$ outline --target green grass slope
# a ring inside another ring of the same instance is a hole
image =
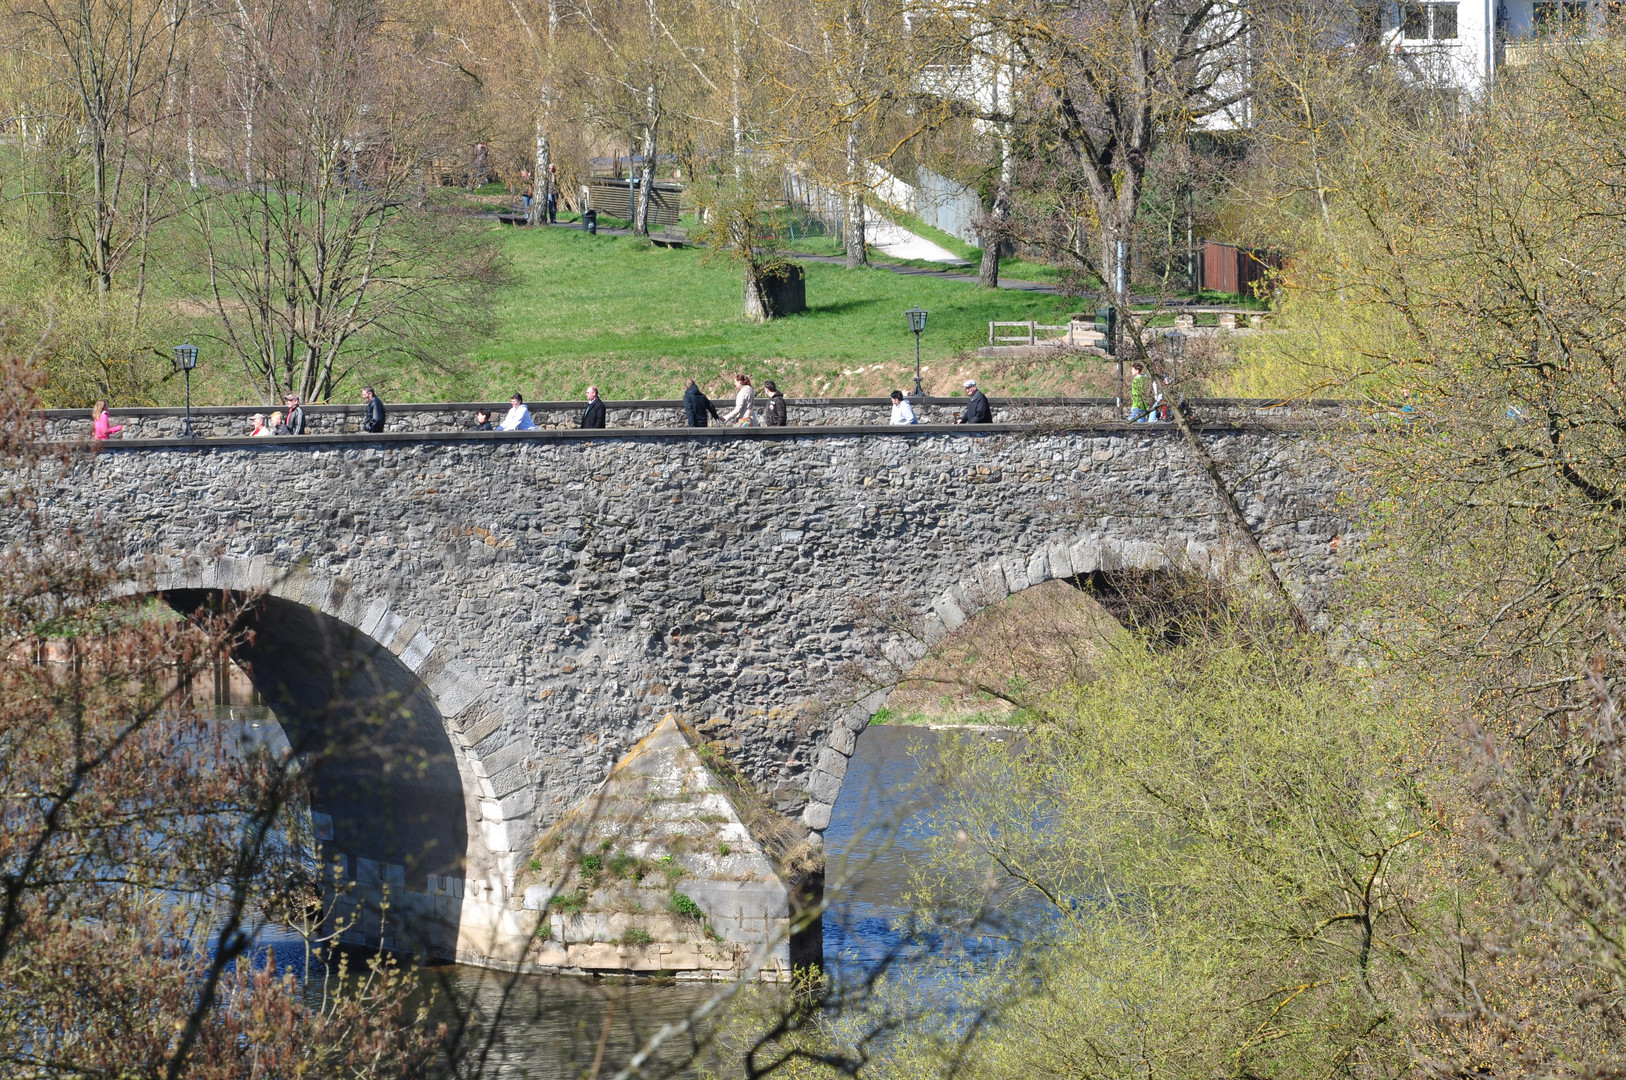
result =
[[[986,342],[989,320],[1027,320],[1060,324],[1082,301],[1049,295],[981,290],[964,283],[816,263],[806,263],[808,312],[758,326],[743,318],[740,273],[731,263],[696,249],[662,249],[629,237],[590,236],[576,229],[557,226],[546,229],[507,229],[503,237],[518,279],[499,301],[499,328],[491,342],[466,357],[464,395],[500,397],[516,389],[536,398],[578,398],[594,383],[607,398],[673,397],[691,375],[716,393],[734,370],[747,370],[758,381],[772,377],[791,396],[874,393],[912,380],[915,346],[903,312],[918,304],[932,313],[921,345],[929,392],[948,393],[969,373],[987,373],[993,365],[975,360],[976,347]],[[1048,365],[1043,372],[1014,372],[995,389],[998,393],[1065,389],[1075,362]]]

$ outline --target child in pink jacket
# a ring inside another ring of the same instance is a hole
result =
[[[107,405],[105,400],[98,400],[93,407],[93,439],[99,441],[105,441],[112,435],[122,431],[124,427],[112,425],[107,414]]]

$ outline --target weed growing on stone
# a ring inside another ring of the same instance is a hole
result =
[[[578,861],[582,872],[586,876],[594,877],[603,869],[603,862],[601,856],[594,854],[583,854]]]
[[[713,743],[695,745],[696,754],[724,789],[738,817],[784,875],[793,883],[803,880],[822,866],[822,857],[806,843],[804,832],[774,808],[771,802],[739,768],[736,764],[728,760]]]
[[[580,889],[575,892],[564,896],[556,897],[553,902],[553,906],[566,914],[575,915],[584,910],[588,901],[588,895],[585,889]]]
[[[646,930],[636,927],[629,927],[623,933],[620,940],[623,945],[648,945],[654,940]]]
[[[610,859],[607,865],[610,874],[615,878],[636,881],[642,877],[646,871],[642,860],[623,852],[615,855]]]
[[[669,909],[673,914],[700,919],[704,917],[704,912],[694,900],[685,893],[674,893],[669,904]]]

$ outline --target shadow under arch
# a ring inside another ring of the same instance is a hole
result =
[[[325,888],[331,888],[332,868],[337,862],[348,887],[332,900],[339,917],[355,922],[341,940],[352,944],[414,952],[437,958],[455,957],[462,912],[462,886],[478,834],[471,821],[461,763],[434,695],[396,655],[349,623],[305,605],[268,594],[254,597],[215,589],[163,589],[162,600],[184,616],[218,609],[228,599],[242,604],[240,643],[232,655],[277,717],[291,748],[311,774],[312,809]]]
[[[909,617],[883,621],[889,626],[876,640],[877,664],[886,672],[873,680],[871,692],[841,709],[818,751],[807,784],[808,800],[801,819],[812,832],[821,834],[828,826],[859,738],[896,688],[934,648],[966,623],[1014,596],[1049,581],[1062,581],[1082,590],[1117,592],[1115,582],[1164,576],[1229,581],[1236,572],[1223,551],[1193,539],[1182,543],[1140,541],[1088,532],[1047,541],[1028,552],[1013,551],[961,569],[959,579],[919,602]]]

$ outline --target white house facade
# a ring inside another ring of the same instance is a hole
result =
[[[1404,0],[1377,4],[1363,10],[1359,35],[1365,45],[1380,47],[1413,70],[1421,79],[1473,93],[1485,87],[1499,69],[1527,64],[1554,38],[1600,33],[1606,20],[1618,14],[1619,3],[1582,0]]]

